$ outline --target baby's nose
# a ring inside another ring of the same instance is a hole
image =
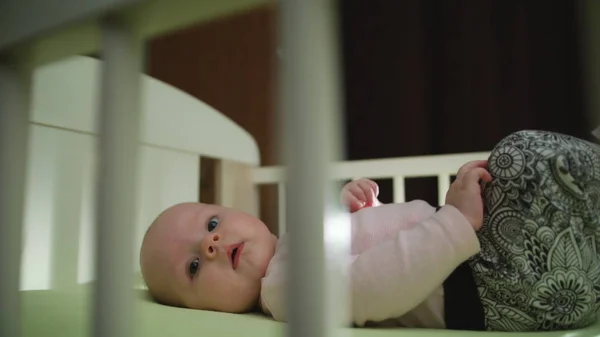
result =
[[[216,234],[209,234],[203,239],[201,244],[202,246],[201,248],[203,253],[207,258],[211,259],[217,256],[219,248],[219,243],[220,237]]]

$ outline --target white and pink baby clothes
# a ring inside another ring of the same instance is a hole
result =
[[[453,206],[446,205],[438,211],[426,202],[418,200],[406,203],[390,204],[361,210],[350,215],[352,229],[351,252],[353,259],[349,269],[351,298],[353,304],[351,313],[352,321],[357,326],[374,325],[397,326],[419,328],[445,328],[443,282],[460,264],[479,252],[480,246],[474,230],[468,220]],[[260,300],[263,311],[279,321],[286,321],[285,287],[286,265],[288,257],[287,238],[283,237],[279,241],[262,283]]]

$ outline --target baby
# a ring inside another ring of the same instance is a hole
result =
[[[452,270],[478,251],[479,247],[475,232],[484,220],[479,180],[490,181],[492,177],[486,169],[486,160],[466,163],[458,172],[457,178],[448,191],[445,206],[438,210],[421,200],[401,204],[383,205],[377,200],[378,186],[368,179],[356,180],[344,186],[341,193],[342,202],[351,212],[353,264],[351,268],[353,301],[362,304],[353,306],[353,322],[358,325],[395,320],[398,325],[420,327],[444,327],[442,293],[437,289]],[[147,231],[141,250],[141,269],[151,296],[158,302],[172,306],[237,313],[245,312],[258,307],[278,320],[285,321],[285,266],[287,254],[286,239],[278,240],[259,219],[238,211],[214,205],[195,203],[183,203],[172,207],[160,214]]]
[[[597,145],[574,137],[546,131],[518,131],[504,138],[493,149],[487,161],[470,162],[460,168],[446,195],[446,205],[437,209],[422,201],[383,205],[377,200],[378,186],[366,178],[345,185],[341,193],[342,201],[351,212],[351,261],[349,272],[352,322],[358,326],[372,325],[523,332],[584,328],[597,321],[600,308],[600,150]],[[287,237],[277,239],[260,220],[241,212],[213,205],[187,203],[174,206],[160,215],[149,228],[142,245],[141,268],[150,293],[160,303],[181,307],[239,313],[258,308],[280,321],[286,321],[285,286],[287,255]]]
[[[158,216],[148,230],[142,244],[140,260],[142,273],[150,294],[157,301],[163,304],[188,308],[240,313],[253,309],[256,305],[261,291],[261,280],[264,276],[270,261],[274,255],[277,239],[259,219],[247,214],[220,206],[196,203],[182,203],[168,209]]]

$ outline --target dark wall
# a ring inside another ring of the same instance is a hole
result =
[[[587,124],[582,85],[576,1],[562,0],[540,2],[507,0],[434,1],[410,0],[397,1],[379,0],[345,0],[340,2],[345,70],[347,146],[348,159],[358,159],[481,151],[488,151],[505,135],[521,129],[540,129],[561,132],[585,138],[592,128]],[[435,180],[427,183],[409,183],[408,194],[435,202],[435,194],[422,192],[435,187]],[[383,198],[391,200],[391,185],[385,182],[382,190]]]
[[[592,127],[587,124],[582,85],[576,1],[469,0],[465,1],[433,0],[342,0],[340,4],[344,73],[347,159],[360,159],[478,151],[488,151],[504,135],[522,129],[542,129],[566,133],[585,138]],[[276,164],[274,131],[275,75],[275,8],[265,7],[225,19],[195,27],[157,39],[150,44],[149,74],[191,94],[213,106],[248,130],[258,142],[265,164]],[[409,198],[422,198],[435,204],[435,180],[409,180],[407,187]],[[382,200],[391,202],[391,183],[382,180]],[[276,221],[275,213],[268,209],[262,209],[268,221]],[[274,199],[263,199],[263,205],[273,205]]]

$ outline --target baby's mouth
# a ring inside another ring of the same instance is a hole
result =
[[[229,254],[233,269],[237,269],[239,262],[240,256],[244,246],[243,242],[242,244],[238,244],[230,246]]]
[[[235,263],[235,259],[237,255],[238,249],[240,248],[234,248],[232,251],[231,256],[231,260],[233,265]]]

